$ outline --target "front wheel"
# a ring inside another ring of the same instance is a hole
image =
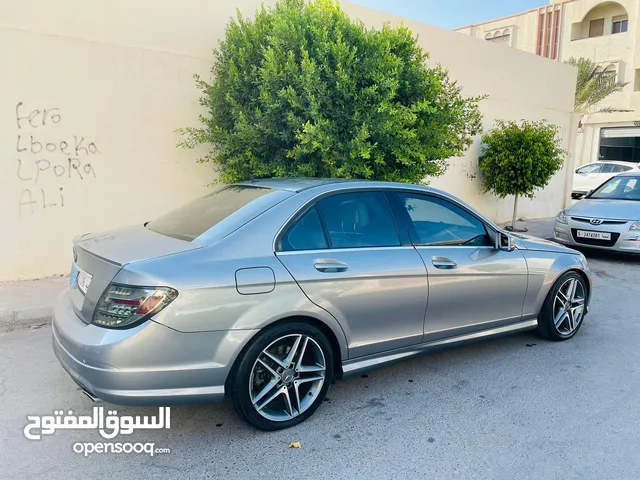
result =
[[[233,373],[229,383],[231,400],[235,410],[241,418],[258,429],[272,431],[290,427],[302,422],[311,416],[322,402],[333,379],[334,366],[331,346],[325,335],[318,329],[311,325],[301,322],[291,322],[274,326],[260,333],[243,355]]]
[[[550,340],[561,341],[572,338],[581,327],[586,311],[586,306],[588,299],[588,289],[584,278],[576,272],[567,272],[559,278],[551,289],[544,303],[538,318],[538,326],[537,333],[541,336]]]

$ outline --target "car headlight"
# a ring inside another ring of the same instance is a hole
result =
[[[640,231],[640,221],[638,221],[634,223],[629,227],[630,232],[631,231]]]
[[[145,321],[163,309],[178,296],[178,292],[172,288],[164,287],[144,287],[110,284],[101,297],[96,307],[92,322],[95,325],[107,328],[131,328]]]
[[[568,219],[566,210],[564,209],[558,213],[556,217],[556,221],[563,224],[567,224],[568,223]]]

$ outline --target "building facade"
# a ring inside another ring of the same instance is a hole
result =
[[[552,0],[550,4],[512,16],[457,29],[458,32],[507,47],[523,50],[553,61],[565,61],[572,57],[585,57],[594,60],[602,71],[616,76],[618,80],[627,83],[623,90],[610,96],[582,118],[582,125],[577,134],[575,164],[579,165],[599,160],[619,160],[639,163],[640,159],[640,31],[638,24],[640,0],[568,0],[560,2]],[[621,111],[607,113],[597,112],[604,107],[610,107]]]

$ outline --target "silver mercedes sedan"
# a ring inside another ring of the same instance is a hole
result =
[[[429,187],[395,183],[317,179],[256,180],[224,186],[210,194],[145,224],[80,236],[74,240],[71,285],[58,299],[53,322],[53,348],[62,366],[89,397],[117,404],[139,405],[208,402],[229,398],[240,417],[261,430],[277,430],[303,422],[320,406],[333,380],[433,349],[530,329],[553,341],[572,338],[583,324],[591,296],[591,273],[583,254],[550,241],[509,234],[449,194]]]
[[[579,246],[623,252],[640,254],[640,172],[630,172],[618,175],[608,180],[594,190],[588,193],[586,197],[569,208],[561,211],[556,217],[554,229],[554,238],[557,242],[571,246]]]

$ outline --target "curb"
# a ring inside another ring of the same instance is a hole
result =
[[[0,332],[9,332],[14,330],[38,327],[50,324],[52,319],[53,311],[53,306],[40,306],[14,310],[0,310]]]

